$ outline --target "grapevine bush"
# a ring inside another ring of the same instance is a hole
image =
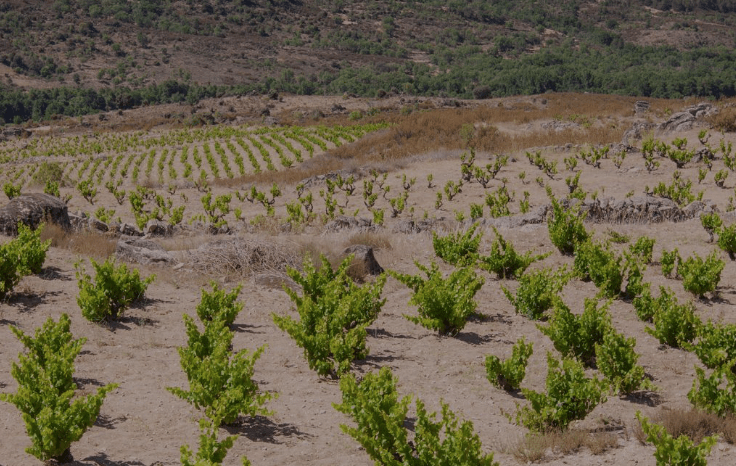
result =
[[[189,387],[189,391],[176,387],[166,387],[170,392],[195,406],[199,409],[203,408],[207,417],[216,425],[233,423],[242,414],[252,416],[259,414],[269,415],[269,411],[260,407],[267,401],[275,397],[273,393],[260,393],[257,385],[252,379],[255,363],[264,351],[264,345],[251,354],[245,349],[233,354],[231,350],[233,335],[222,318],[206,322],[204,331],[200,333],[194,320],[185,314],[184,319],[189,346],[178,348],[182,368],[187,376]]]
[[[342,262],[337,270],[333,270],[328,260],[322,255],[321,260],[321,267],[318,271],[309,259],[304,261],[303,273],[291,268],[287,270],[288,275],[302,287],[302,296],[287,288],[284,289],[295,304],[300,317],[299,322],[288,316],[272,315],[274,322],[282,331],[286,331],[303,350],[310,367],[321,376],[339,377],[349,371],[352,361],[365,358],[368,354],[366,343],[367,334],[366,329],[377,317],[385,300],[379,299],[386,279],[383,274],[372,284],[367,284],[359,287],[349,277],[347,272],[353,258],[352,254]]]
[[[543,432],[553,429],[564,429],[574,420],[582,419],[600,403],[606,400],[605,394],[606,382],[596,378],[590,379],[585,377],[583,366],[573,359],[563,359],[561,363],[549,353],[547,354],[548,372],[546,383],[546,394],[522,388],[522,392],[531,405],[517,409],[516,422],[534,431]]]
[[[434,231],[432,232],[433,242],[433,247],[436,255],[443,260],[448,263],[455,266],[467,266],[472,264],[477,260],[479,244],[482,238],[482,234],[474,235],[479,224],[475,223],[464,233],[459,232],[449,234],[444,237],[439,237]]]
[[[155,278],[155,274],[141,280],[137,268],[129,272],[126,263],[116,267],[113,261],[107,260],[101,264],[89,259],[96,273],[93,283],[91,276],[87,274],[80,261],[75,264],[79,290],[77,301],[85,318],[94,322],[118,318],[134,302],[142,298],[147,288]]]
[[[17,237],[5,243],[0,245],[0,299],[4,298],[19,282],[23,276],[40,272],[45,260],[46,253],[50,245],[50,239],[44,242],[40,241],[41,228],[33,230],[19,222]]]
[[[73,380],[74,362],[86,339],[74,339],[70,331],[71,322],[67,314],[62,314],[57,324],[50,317],[32,338],[15,327],[10,328],[27,349],[29,353],[19,355],[19,362],[12,365],[11,374],[18,383],[17,393],[0,393],[0,400],[14,404],[20,410],[32,445],[25,450],[42,461],[53,460],[68,462],[72,460],[70,445],[81,438],[85,431],[95,423],[105,396],[118,385],[111,384],[98,388],[97,393],[75,398],[76,385]]]
[[[705,377],[705,371],[697,366],[695,367],[696,375],[691,391],[688,392],[688,399],[695,407],[720,416],[724,416],[736,413],[736,376],[732,370],[732,366],[736,364],[736,360],[733,360],[728,363],[721,366],[713,371],[709,377]]]
[[[553,211],[547,222],[550,239],[562,254],[567,255],[571,255],[575,252],[577,245],[584,242],[588,239],[589,235],[584,226],[584,222],[585,214],[582,214],[577,206],[565,211],[559,201],[548,191],[552,206]]]
[[[698,329],[698,339],[697,343],[693,345],[693,350],[703,364],[709,368],[718,368],[732,360],[736,360],[736,325],[732,324],[714,324],[710,321]]]
[[[526,272],[519,279],[519,285],[515,295],[502,285],[502,290],[516,310],[517,314],[521,314],[533,320],[539,320],[544,318],[544,313],[551,308],[557,295],[573,276],[563,267],[556,270],[548,268],[537,271]]]
[[[182,446],[180,450],[181,455],[180,459],[182,466],[213,466],[220,465],[225,458],[229,449],[232,447],[238,436],[229,436],[221,441],[217,440],[217,434],[218,426],[211,422],[205,419],[200,419],[199,426],[201,432],[199,446],[198,450],[195,455],[187,445]],[[250,462],[246,457],[242,457],[242,466],[250,466]]]
[[[706,466],[708,462],[706,458],[710,451],[717,441],[717,436],[706,437],[696,446],[693,442],[687,435],[683,434],[676,438],[672,437],[663,426],[656,424],[652,424],[648,419],[644,417],[637,410],[636,417],[640,421],[643,432],[647,437],[647,441],[652,442],[655,446],[655,457],[657,466],[673,466],[677,465],[698,466]]]
[[[407,414],[412,397],[408,395],[400,399],[396,387],[397,381],[389,368],[383,367],[378,374],[368,373],[359,384],[351,374],[341,378],[342,404],[332,404],[336,410],[350,416],[358,426],[354,428],[344,424],[340,426],[343,431],[358,441],[377,465],[398,466],[408,465],[412,466],[449,464],[458,465],[499,466],[493,459],[493,454],[483,454],[481,442],[470,421],[464,421],[458,425],[457,416],[442,402],[441,420],[435,421],[436,413],[428,414],[421,399],[416,401],[416,416],[413,441],[409,439],[407,426],[408,420]]]
[[[595,299],[586,298],[583,313],[579,316],[573,314],[560,298],[555,301],[554,308],[549,323],[545,326],[537,325],[540,331],[551,339],[556,349],[564,356],[573,357],[587,365],[592,365],[595,354],[595,345],[601,343],[606,333],[612,331],[610,314],[608,312],[610,301],[599,307]]]
[[[643,367],[637,364],[639,356],[634,350],[636,343],[635,337],[627,338],[618,332],[611,330],[606,333],[601,342],[595,344],[596,365],[614,392],[626,395],[638,390],[645,389],[652,390],[656,388],[645,376]]]
[[[686,290],[702,298],[705,293],[714,291],[720,281],[722,271],[726,263],[718,257],[718,253],[715,250],[704,259],[696,255],[688,258],[680,263],[678,269],[678,273],[682,276],[683,286]]]
[[[497,387],[505,390],[518,389],[525,376],[528,361],[533,352],[533,343],[526,344],[525,340],[522,336],[513,347],[511,357],[505,361],[501,361],[496,355],[487,355],[485,359],[485,364],[487,376],[490,383]]]
[[[212,281],[210,284],[212,288],[211,293],[203,289],[201,291],[201,300],[196,309],[197,315],[202,322],[207,322],[215,320],[222,320],[226,326],[232,325],[236,317],[243,310],[243,304],[236,301],[243,285],[236,286],[229,294],[219,288],[216,282]]]
[[[419,316],[412,316],[404,315],[407,319],[428,329],[437,331],[441,335],[455,335],[465,327],[468,318],[474,313],[477,306],[474,296],[484,283],[483,278],[479,278],[471,267],[457,268],[447,278],[443,278],[438,266],[433,261],[429,269],[415,261],[416,266],[426,275],[426,279],[419,275],[414,276],[393,271],[387,272],[392,276],[405,285],[412,289],[414,293],[409,302],[418,306]]]
[[[662,343],[676,348],[689,346],[696,336],[702,324],[700,320],[695,314],[695,308],[691,301],[685,304],[678,304],[677,299],[672,291],[667,292],[661,287],[661,296],[655,300],[649,300],[646,305],[647,309],[653,309],[653,311],[642,311],[642,314],[652,314],[654,328],[646,327],[645,331],[655,337]]]
[[[478,266],[486,271],[495,273],[498,278],[517,278],[522,275],[527,268],[533,263],[548,257],[551,253],[535,255],[530,251],[521,256],[514,248],[513,245],[505,240],[494,227],[494,232],[496,237],[491,246],[491,251],[489,255],[479,257],[478,262]]]

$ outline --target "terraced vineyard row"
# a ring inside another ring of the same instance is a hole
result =
[[[318,154],[343,144],[352,142],[370,132],[383,129],[387,125],[362,125],[364,126],[302,128],[298,127],[249,129],[228,127],[178,130],[167,132],[151,137],[141,132],[126,135],[104,134],[91,137],[58,138],[54,137],[33,139],[19,151],[7,143],[0,144],[0,160],[6,163],[0,172],[0,183],[10,182],[22,188],[34,181],[33,175],[42,163],[56,162],[63,172],[65,183],[71,186],[86,180],[95,187],[108,184],[130,187],[145,182],[163,186],[201,179],[222,179],[290,168]]]

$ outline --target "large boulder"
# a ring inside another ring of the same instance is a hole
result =
[[[65,230],[71,230],[71,225],[69,217],[67,205],[59,198],[43,193],[30,193],[21,195],[13,199],[6,205],[0,209],[0,232],[12,236],[17,235],[17,225],[20,222],[34,229],[41,223],[53,223],[58,225]]]
[[[360,264],[360,266],[368,275],[379,275],[384,272],[384,270],[377,261],[374,254],[372,246],[357,244],[344,249],[343,254],[347,256],[352,254],[354,258],[354,265]]]

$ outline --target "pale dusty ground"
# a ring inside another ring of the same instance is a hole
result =
[[[12,324],[30,333],[50,316],[56,319],[62,311],[71,315],[73,335],[89,339],[77,361],[76,376],[83,394],[93,390],[96,385],[117,382],[121,386],[107,397],[99,420],[72,449],[77,465],[178,465],[180,445],[188,444],[197,449],[199,412],[164,389],[168,386],[187,387],[176,349],[186,343],[182,313],[193,315],[201,284],[214,277],[202,277],[189,269],[142,269],[144,274],[155,273],[159,276],[148,290],[145,304],[129,311],[121,323],[107,327],[85,322],[76,303],[77,288],[73,264],[78,258],[66,251],[51,248],[42,275],[25,278],[8,301],[0,306],[0,391],[13,392],[17,385],[8,372],[22,347],[7,327]],[[546,373],[546,352],[555,349],[530,320],[517,315],[501,291],[501,284],[515,290],[515,282],[501,282],[482,272],[487,281],[476,297],[485,319],[471,321],[457,338],[442,338],[406,320],[402,315],[415,313],[407,288],[390,278],[384,289],[385,307],[369,333],[370,357],[356,365],[359,373],[390,366],[400,381],[400,394],[414,394],[435,411],[443,399],[459,416],[472,421],[487,451],[496,451],[495,459],[505,466],[518,463],[504,448],[527,431],[504,417],[525,401],[493,387],[486,379],[483,361],[487,353],[507,357],[514,342],[521,336],[534,343],[534,351],[523,387],[542,390]],[[271,312],[297,315],[284,291],[257,285],[248,277],[240,296],[246,308],[236,320],[235,350],[269,345],[256,367],[255,378],[263,390],[278,392],[280,398],[267,404],[276,414],[244,421],[241,426],[220,431],[239,436],[224,465],[236,465],[244,454],[256,465],[371,465],[371,460],[353,439],[341,432],[339,425],[350,421],[331,406],[341,398],[337,383],[321,380],[308,367],[300,349],[272,323]],[[698,360],[692,353],[661,346],[635,315],[631,304],[618,300],[610,308],[615,329],[636,338],[640,362],[660,389],[658,404],[612,396],[592,412],[579,428],[600,427],[601,419],[626,426],[618,431],[619,447],[596,457],[585,451],[569,456],[549,455],[551,465],[654,464],[653,447],[640,445],[630,434],[638,409],[648,416],[664,408],[685,408]],[[459,176],[458,153],[437,151],[390,174],[389,183],[398,187],[402,172],[418,179],[409,199],[419,217],[426,209],[430,216],[454,218],[454,209],[467,213],[470,202],[483,203],[483,189],[474,184],[436,213],[433,206],[436,188],[426,189],[426,174],[433,173],[437,187]],[[644,185],[670,181],[674,164],[663,160],[661,169],[650,176],[644,169],[640,155],[632,152],[618,171],[608,159],[598,171],[581,163],[583,188],[620,199],[632,190],[641,195]],[[601,239],[610,228],[635,238],[645,234],[657,239],[654,256],[658,260],[662,250],[678,247],[683,258],[695,252],[705,257],[714,247],[697,219],[678,224],[638,225],[589,225]],[[377,251],[377,260],[386,268],[415,273],[414,259],[427,265],[433,256],[430,235],[385,234],[393,248]],[[41,464],[22,450],[29,444],[20,415],[13,405],[0,402],[0,466]],[[722,300],[695,303],[700,317],[736,323],[733,307],[736,266],[723,254],[726,264],[719,289]],[[516,213],[522,190],[530,190],[532,208],[546,202],[543,189],[533,181],[540,173],[521,155],[502,172],[518,195],[512,209]],[[544,225],[529,225],[516,231],[500,231],[520,250],[554,251]],[[562,297],[575,313],[581,311],[584,298],[595,295],[594,285],[573,280],[565,289]],[[697,168],[686,168],[683,172],[724,210],[733,189],[716,188],[711,173],[703,185],[697,184]],[[322,248],[339,252],[348,243],[349,233],[328,236],[304,235],[293,242],[313,242]],[[679,281],[663,278],[658,265],[648,268],[645,280],[673,287],[681,301],[690,299]],[[734,447],[721,440],[709,458],[710,465],[733,465]],[[550,184],[559,197],[566,191],[563,159],[572,153],[550,153],[561,171]],[[534,267],[571,264],[573,259],[554,254]],[[494,235],[490,230],[484,234],[483,253],[489,247]],[[516,175],[524,169],[529,184],[522,186]],[[697,143],[696,132],[686,137]],[[490,154],[478,154],[480,163]]]

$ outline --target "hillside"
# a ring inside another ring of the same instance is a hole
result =
[[[438,2],[253,1],[173,2],[154,1],[12,0],[0,4],[0,117],[7,123],[46,119],[58,114],[73,115],[184,100],[194,103],[204,97],[269,92],[340,95],[346,93],[367,96],[394,94],[475,98],[560,91],[584,91],[670,98],[693,95],[710,97],[735,96],[736,68],[736,2],[696,1],[566,2],[564,8],[553,2]]]

